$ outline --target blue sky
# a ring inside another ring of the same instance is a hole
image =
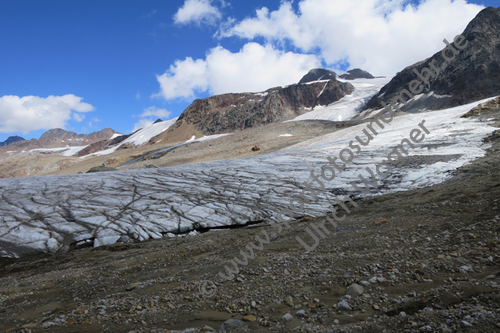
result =
[[[451,38],[460,33],[483,6],[498,6],[498,1],[473,1],[429,0],[424,2],[397,0],[386,1],[374,0],[314,0],[288,1],[170,0],[115,0],[46,0],[42,1],[2,0],[0,7],[0,142],[12,135],[20,135],[28,139],[38,137],[49,128],[60,127],[80,133],[88,133],[109,127],[125,134],[160,118],[165,120],[178,116],[195,99],[226,92],[259,91],[275,86],[295,83],[311,68],[319,66],[341,71],[351,67],[362,67],[377,75],[392,75],[403,67],[428,56],[443,47],[442,38]]]

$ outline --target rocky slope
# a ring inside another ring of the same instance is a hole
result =
[[[325,106],[338,100],[354,91],[354,87],[348,83],[339,82],[334,77],[326,81],[320,81],[303,84],[295,84],[285,87],[272,88],[260,93],[235,93],[219,95],[194,101],[183,113],[175,124],[167,131],[152,139],[152,142],[171,140],[184,141],[194,136],[200,136],[227,133],[272,123],[291,119],[312,109],[317,106]]]
[[[447,51],[446,56],[451,60],[447,66],[441,50],[429,58],[406,68],[400,72],[367,103],[365,109],[374,109],[382,107],[382,102],[387,103],[400,94],[403,89],[408,89],[410,82],[420,77],[415,72],[421,73],[425,68],[432,69],[434,64],[433,77],[427,73],[429,85],[425,85],[424,94],[433,91],[433,95],[421,98],[402,110],[421,109],[437,109],[464,104],[484,98],[500,94],[500,8],[489,7],[483,10],[471,21],[462,34],[466,41],[457,41],[459,46],[468,43],[462,51],[456,46],[456,52]],[[405,101],[409,98],[404,95]],[[419,86],[414,90],[418,92]]]

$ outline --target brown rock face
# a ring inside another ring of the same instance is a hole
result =
[[[189,128],[193,133],[185,133],[182,137],[189,137],[198,133],[209,135],[232,132],[276,122],[288,120],[304,113],[317,106],[330,104],[353,92],[355,88],[349,83],[344,83],[334,79],[327,81],[321,81],[304,84],[295,84],[282,88],[273,88],[261,93],[232,93],[196,100],[187,108],[171,128],[153,139],[153,141],[179,136],[179,130]]]

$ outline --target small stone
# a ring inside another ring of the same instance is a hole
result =
[[[381,308],[377,305],[373,305],[373,309],[375,310],[379,310]]]
[[[446,318],[450,316],[450,314],[449,313],[445,311],[441,311],[439,314],[444,317],[446,317]]]
[[[359,284],[364,286],[367,287],[371,285],[371,283],[367,281],[360,281]]]
[[[251,305],[253,309],[254,308],[256,307],[256,302],[255,301],[251,301]]]
[[[285,303],[291,307],[294,307],[293,298],[290,296],[289,296],[285,298]]]
[[[295,316],[300,317],[304,317],[306,313],[305,314],[305,310],[300,310],[296,312]]]
[[[126,291],[132,291],[140,286],[140,284],[138,283],[133,283],[129,284],[126,288]]]
[[[473,268],[471,267],[473,266],[468,265],[464,265],[460,267],[459,270],[461,273],[474,272]]]
[[[364,291],[364,289],[362,286],[355,283],[353,284],[351,284],[347,289],[347,293],[345,294],[352,296],[352,297],[356,297],[362,295]]]
[[[248,329],[247,325],[242,321],[237,319],[229,319],[222,324],[220,330],[219,328],[219,332],[231,331],[243,331]]]
[[[89,308],[88,306],[81,306],[77,308],[74,313],[78,315],[80,315],[84,314],[88,312]]]
[[[474,326],[472,324],[467,321],[463,320],[461,321],[460,322],[460,326],[463,328],[470,327]]]
[[[403,318],[404,318],[408,315],[403,311],[399,313],[399,316]]]
[[[37,323],[29,323],[24,325],[23,324],[22,328],[30,329],[31,328],[35,328],[39,326],[39,324]]]
[[[337,310],[342,311],[350,311],[351,309],[350,305],[345,301],[343,300],[341,301],[339,301],[337,305]]]
[[[283,318],[285,321],[289,321],[293,319],[293,317],[290,313],[286,313],[283,317]]]
[[[435,258],[440,259],[444,259],[446,256],[444,254],[440,254]]]
[[[379,225],[384,223],[388,223],[389,221],[387,219],[381,218],[376,218],[374,222],[375,225]]]
[[[249,322],[253,322],[257,320],[257,318],[253,315],[248,315],[243,317],[243,321]]]

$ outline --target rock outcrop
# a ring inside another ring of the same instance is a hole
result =
[[[462,34],[465,40],[449,41],[456,51],[447,50],[446,56],[451,59],[447,66],[442,50],[436,53],[428,59],[412,65],[401,71],[368,102],[364,109],[376,109],[382,107],[382,102],[387,103],[400,95],[403,89],[408,89],[411,81],[420,79],[418,73],[426,76],[429,84],[425,84],[423,92],[429,94],[402,109],[407,111],[421,109],[439,109],[461,105],[500,94],[500,8],[488,7],[480,12],[468,25]],[[426,69],[431,69],[434,75],[423,73]],[[463,47],[462,51],[456,44]],[[404,99],[409,100],[405,94]],[[443,43],[443,48],[447,46]]]

